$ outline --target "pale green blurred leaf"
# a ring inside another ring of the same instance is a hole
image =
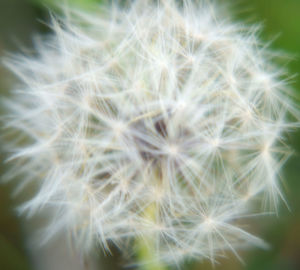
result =
[[[85,9],[89,9],[93,7],[96,3],[97,4],[101,3],[102,0],[30,0],[36,4],[56,9],[58,7],[63,4],[71,5],[80,7]]]

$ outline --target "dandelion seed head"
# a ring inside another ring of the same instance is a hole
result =
[[[282,79],[283,74],[272,61],[272,54],[259,42],[255,30],[228,21],[212,2],[200,1],[182,1],[182,7],[174,0],[148,1],[137,0],[124,7],[114,4],[100,11],[90,12],[73,9],[62,20],[53,19],[51,26],[54,32],[44,40],[40,39],[36,42],[37,57],[15,55],[7,64],[22,82],[7,104],[10,114],[6,125],[19,136],[9,147],[16,166],[11,173],[11,178],[20,175],[23,183],[38,182],[39,190],[34,197],[20,208],[25,212],[33,214],[50,208],[54,214],[44,233],[47,239],[63,229],[71,233],[73,241],[86,253],[96,243],[108,249],[110,241],[124,249],[138,237],[154,239],[155,245],[154,256],[168,264],[177,264],[185,258],[208,258],[213,262],[225,250],[231,250],[238,256],[235,249],[244,244],[264,246],[264,242],[239,227],[239,220],[252,213],[251,201],[266,200],[274,207],[282,196],[279,180],[279,169],[289,155],[282,133],[296,124],[287,122],[287,114],[299,117],[298,112],[289,95],[289,90]]]

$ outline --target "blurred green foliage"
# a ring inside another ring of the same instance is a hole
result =
[[[217,269],[228,270],[239,270],[243,269],[250,270],[300,270],[300,172],[300,131],[288,135],[288,143],[295,150],[295,154],[287,163],[283,172],[284,184],[284,190],[291,211],[283,203],[278,217],[260,217],[251,222],[251,230],[257,233],[270,244],[271,248],[267,251],[254,249],[240,253],[245,261],[244,265],[231,255],[227,259],[221,260],[219,265],[212,266],[207,262],[188,262],[183,269],[200,270]],[[296,75],[292,82],[296,96],[300,96],[300,56],[300,0],[219,0],[219,2],[226,2],[230,3],[236,18],[251,24],[252,23],[262,22],[263,26],[261,38],[265,40],[275,39],[271,46],[273,49],[286,52],[291,56],[292,60],[287,63],[287,68],[292,75]],[[0,56],[6,50],[15,50],[18,46],[14,38],[29,47],[31,46],[30,38],[34,32],[47,31],[38,20],[46,21],[48,12],[46,7],[54,8],[61,3],[74,4],[83,8],[91,8],[94,4],[98,4],[102,0],[0,0]],[[10,197],[11,188],[7,186],[0,186],[0,269],[7,270],[30,270],[30,260],[25,247],[22,220],[15,215],[13,201]],[[9,87],[7,71],[0,67],[0,93],[8,92]],[[117,269],[116,263],[112,264],[109,259],[105,259],[106,269]],[[5,171],[5,164],[0,163],[0,174]],[[2,161],[4,156],[0,155]]]
[[[94,4],[98,4],[102,1],[100,0],[31,0],[34,4],[43,5],[50,8],[58,8],[61,4],[74,5],[79,7],[88,9],[92,7]]]

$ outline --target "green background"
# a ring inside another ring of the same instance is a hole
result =
[[[300,135],[300,131],[288,135],[288,143],[295,151],[294,156],[290,158],[284,169],[285,184],[283,188],[290,206],[290,211],[282,204],[278,217],[260,217],[251,222],[251,231],[265,239],[272,246],[268,251],[253,249],[239,252],[245,261],[244,265],[229,253],[228,258],[220,260],[220,264],[213,267],[209,262],[188,262],[183,269],[209,269],[236,270],[240,269],[253,270],[300,270]],[[300,47],[300,0],[219,0],[218,2],[230,3],[230,8],[235,18],[250,24],[259,22],[264,26],[261,35],[262,40],[274,40],[271,47],[277,50],[287,52],[293,59],[286,64],[290,73],[296,75],[292,83],[295,90],[296,96],[300,96]],[[48,15],[46,7],[53,6],[54,0],[0,0],[0,57],[7,51],[14,52],[25,45],[30,50],[32,38],[33,33],[47,32],[47,27],[40,21],[47,21]],[[0,185],[0,269],[7,270],[18,270],[33,269],[31,260],[25,245],[24,220],[16,215],[14,209],[20,199],[12,199],[10,194],[13,187],[9,185]],[[11,79],[10,75],[4,68],[0,66],[0,91],[2,95],[8,93]],[[119,257],[115,259],[108,257],[104,259],[105,269],[116,269],[121,263],[116,262]],[[69,0],[69,2],[75,2],[83,8],[91,8],[90,4],[100,2],[99,0]],[[4,158],[1,154],[0,172],[2,176],[7,165],[3,163]]]

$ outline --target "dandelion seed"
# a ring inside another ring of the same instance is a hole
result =
[[[282,133],[297,124],[287,122],[287,115],[299,116],[297,108],[290,99],[288,88],[281,78],[282,72],[272,62],[269,51],[260,44],[253,29],[229,22],[215,6],[204,1],[182,1],[182,7],[174,0],[137,0],[124,7],[116,5],[106,7],[101,13],[73,9],[59,22],[53,18],[51,37],[36,42],[37,57],[15,56],[7,63],[21,81],[19,89],[7,103],[10,114],[6,122],[7,128],[17,133],[19,138],[7,146],[13,153],[11,159],[16,165],[10,177],[21,176],[21,187],[27,182],[36,182],[40,191],[20,209],[30,214],[52,209],[51,221],[44,231],[46,240],[62,230],[70,232],[74,243],[86,254],[95,243],[108,249],[111,241],[126,251],[136,238],[153,240],[153,257],[168,264],[178,264],[188,258],[210,259],[214,263],[224,250],[230,250],[236,254],[239,246],[248,244],[265,247],[263,242],[239,227],[239,220],[252,213],[251,201],[269,200],[275,208],[279,198],[283,198],[279,182],[279,169],[288,155]]]

